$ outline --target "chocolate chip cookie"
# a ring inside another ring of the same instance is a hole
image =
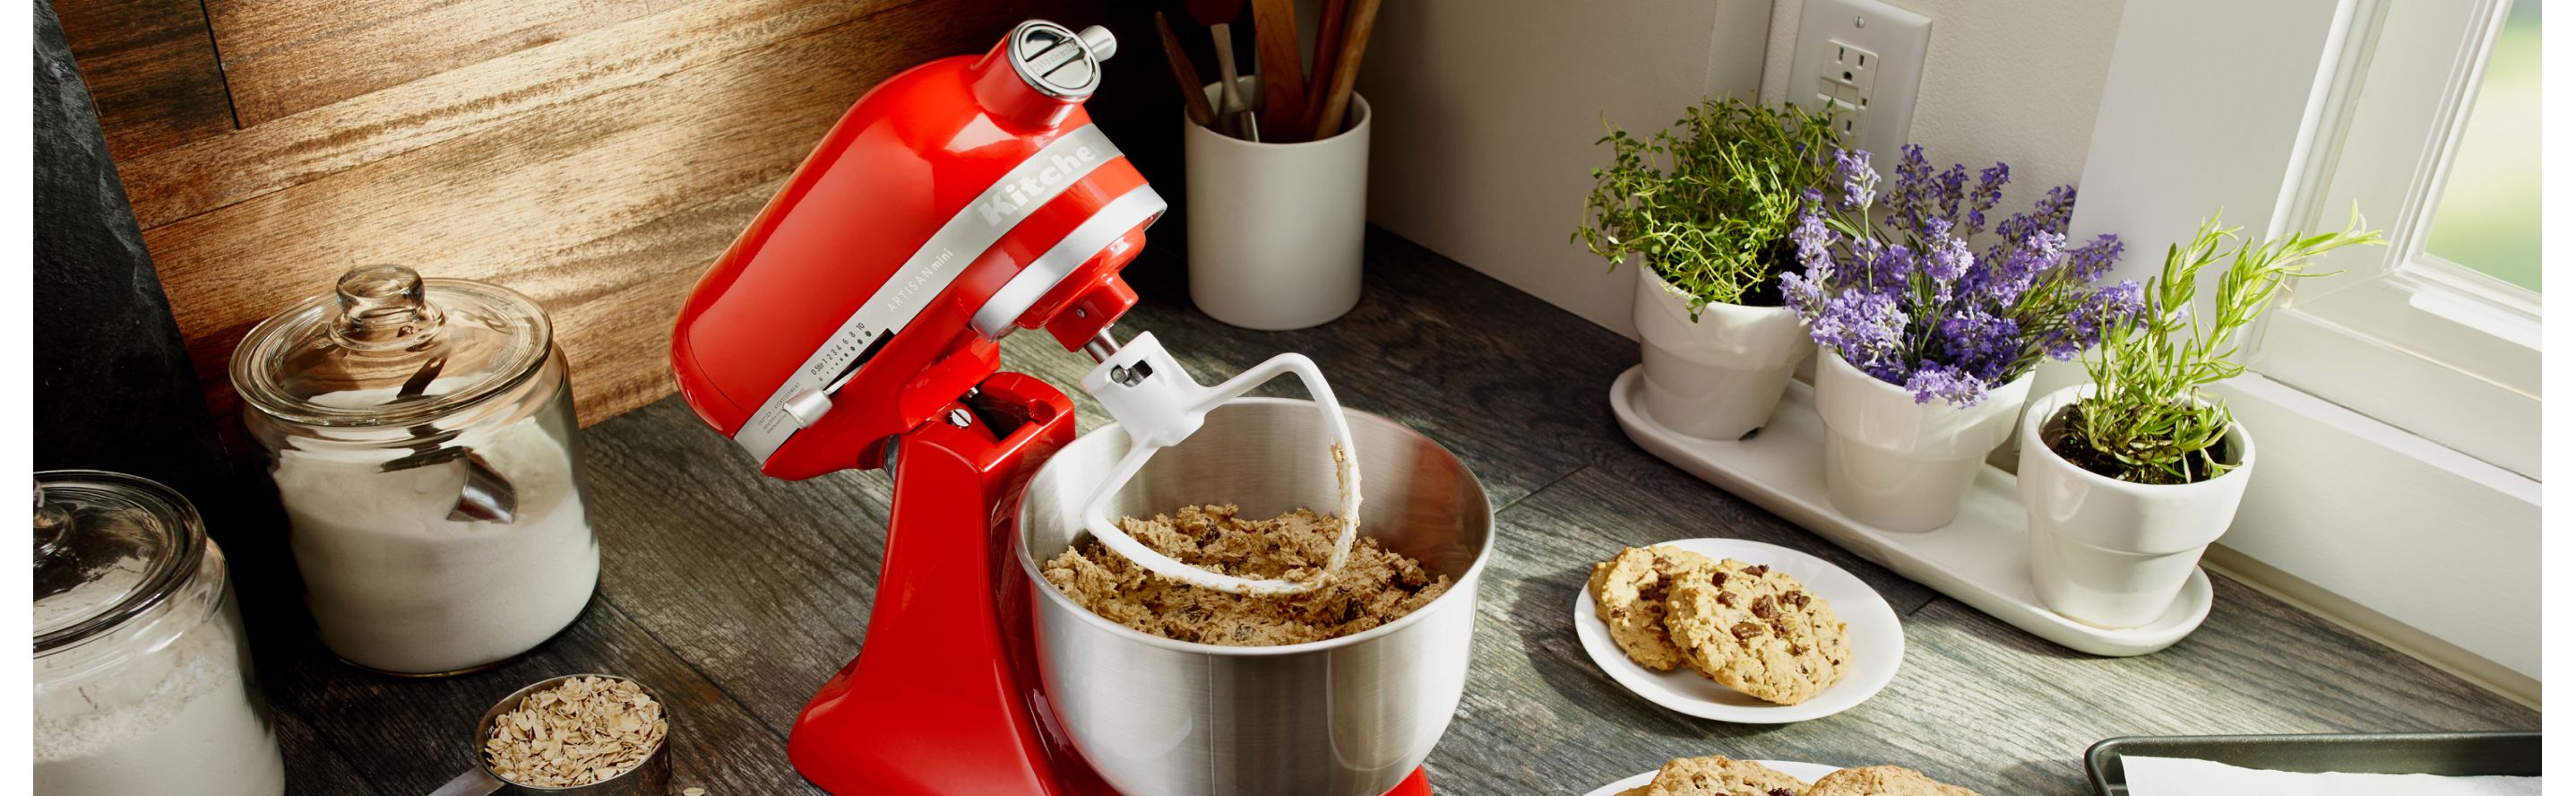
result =
[[[1753,762],[1734,760],[1721,755],[1690,758],[1677,758],[1666,763],[1644,790],[1644,796],[1801,796],[1805,785],[1790,775]]]
[[[1870,766],[1842,769],[1822,777],[1805,792],[1806,796],[1979,796],[1973,790],[1936,781],[1916,770],[1895,766]]]
[[[1749,696],[1784,705],[1798,704],[1822,692],[1845,674],[1852,656],[1844,625],[1826,601],[1808,592],[1798,580],[1764,566],[1727,559],[1713,567],[1669,584],[1664,624],[1681,656],[1703,675]]]
[[[1672,582],[1697,578],[1717,564],[1704,555],[1669,547],[1628,548],[1609,560],[1595,564],[1588,585],[1595,602],[1597,616],[1608,626],[1612,640],[1637,664],[1656,671],[1670,671],[1687,660],[1665,630],[1667,587]]]

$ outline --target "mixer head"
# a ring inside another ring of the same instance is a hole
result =
[[[890,78],[858,100],[732,247],[709,269],[681,311],[671,355],[682,395],[702,417],[750,451],[768,475],[794,479],[880,464],[893,439],[926,423],[945,422],[959,401],[976,408],[976,387],[999,370],[997,341],[1015,328],[1047,328],[1062,345],[1102,359],[1084,384],[1134,436],[1134,446],[1105,490],[1114,494],[1153,452],[1186,438],[1209,409],[1282,374],[1297,377],[1321,407],[1343,461],[1337,500],[1343,531],[1327,570],[1338,569],[1357,531],[1358,475],[1347,426],[1320,373],[1306,357],[1286,354],[1212,388],[1199,386],[1148,334],[1122,349],[1105,330],[1137,300],[1118,272],[1141,251],[1144,231],[1168,206],[1090,120],[1080,104],[1100,85],[1100,62],[1116,51],[1114,39],[1098,26],[1075,32],[1047,21],[1022,22],[987,54],[937,60]],[[1188,583],[1236,592],[1281,593],[1312,589],[1316,581],[1251,581],[1197,569],[1151,551],[1098,515],[1088,524],[1105,544],[1154,571]]]
[[[1142,250],[1144,231],[1168,206],[1084,112],[1081,104],[1100,83],[1099,63],[1116,49],[1107,32],[1032,21],[1018,25],[986,55],[946,58],[904,71],[871,90],[841,119],[750,226],[707,272],[681,311],[670,352],[681,393],[702,418],[749,450],[768,475],[794,479],[880,464],[888,440],[947,414],[949,407],[998,370],[998,339],[1015,328],[1046,328],[1068,349],[1081,346],[1136,302],[1117,272]]]

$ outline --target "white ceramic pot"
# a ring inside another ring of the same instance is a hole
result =
[[[2168,610],[2208,546],[2228,529],[2253,471],[2256,447],[2241,422],[2230,427],[2226,440],[2240,465],[2216,478],[2192,484],[2168,485],[2138,484],[2105,477],[2075,465],[2044,444],[2044,428],[2064,408],[2094,392],[2093,384],[2061,388],[2034,401],[2021,424],[2020,495],[2030,518],[2033,581],[2042,602],[2065,617],[2112,629],[2153,623]]]
[[[1183,119],[1189,288],[1193,302],[1206,314],[1229,325],[1260,330],[1287,330],[1321,325],[1353,309],[1361,296],[1368,154],[1372,115],[1365,99],[1353,94],[1343,131],[1316,141],[1295,143],[1258,143],[1229,137]],[[1238,80],[1241,94],[1258,107],[1258,78],[1246,75]],[[1206,89],[1213,102],[1217,87],[1212,82]]]
[[[2029,393],[2029,373],[1994,389],[1977,405],[1960,409],[1940,400],[1918,404],[1911,392],[1862,372],[1829,349],[1818,360],[1815,389],[1816,406],[1826,428],[1825,475],[1829,498],[1837,510],[1854,520],[1890,532],[1927,532],[1949,525],[1988,454],[2012,436],[2015,421]]]
[[[1787,306],[1761,307],[1719,303],[1698,305],[1698,320],[1691,318],[1697,299],[1666,282],[1650,268],[1639,266],[1633,313],[1641,341],[1645,412],[1664,428],[1702,439],[1737,440],[1764,424],[1772,414],[1796,365],[1814,347],[1795,311]]]

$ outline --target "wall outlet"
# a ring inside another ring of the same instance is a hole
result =
[[[1837,134],[1847,142],[1852,141],[1865,122],[1874,91],[1876,62],[1880,60],[1875,53],[1839,39],[1833,39],[1817,49],[1818,55],[1826,60],[1818,66],[1819,75],[1812,100],[1815,107],[1832,110],[1836,117]]]
[[[1928,49],[1930,19],[1875,0],[1805,0],[1789,82],[1789,100],[1832,114],[1843,147],[1871,151],[1873,165],[1883,173],[1888,172],[1910,135],[1911,118]]]

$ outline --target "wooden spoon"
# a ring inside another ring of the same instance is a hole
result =
[[[1293,142],[1305,140],[1296,123],[1303,114],[1305,90],[1302,64],[1298,52],[1294,0],[1252,0],[1261,85],[1264,93],[1263,115],[1268,121],[1265,128],[1273,142]]]
[[[1216,115],[1204,91],[1204,85],[1165,15],[1158,10],[1153,16],[1162,46],[1183,96],[1186,111],[1192,122],[1200,126],[1213,129],[1216,121]]]
[[[1334,64],[1337,63],[1348,18],[1348,0],[1324,0],[1319,11],[1313,54],[1309,60],[1310,72],[1308,85],[1312,89],[1302,110],[1296,120],[1296,130],[1310,130],[1314,128],[1323,108]],[[1316,140],[1324,137],[1316,134]]]
[[[1340,132],[1365,48],[1373,28],[1374,17],[1380,5],[1380,0],[1354,0],[1351,18],[1344,33],[1340,56],[1331,73],[1331,86],[1316,89],[1323,93],[1324,101],[1313,127],[1309,128],[1310,138],[1320,139]]]

